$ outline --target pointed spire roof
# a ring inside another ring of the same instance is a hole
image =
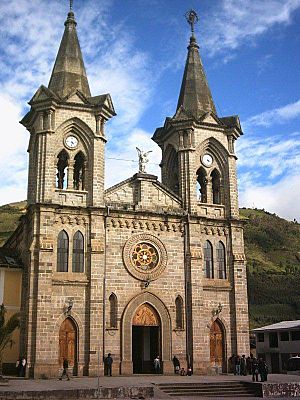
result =
[[[62,98],[66,96],[71,91],[78,90],[82,92],[85,97],[90,97],[91,95],[84,64],[79,42],[76,29],[77,24],[74,17],[74,14],[71,7],[65,24],[65,29],[55,63],[49,83],[48,88],[58,95]]]
[[[199,47],[196,40],[192,25],[192,34],[188,48],[188,52],[179,98],[176,111],[182,106],[187,111],[194,115],[197,119],[204,112],[212,112],[216,115],[216,110],[201,60],[199,52]]]

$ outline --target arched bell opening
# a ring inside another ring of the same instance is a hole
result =
[[[212,182],[212,188],[213,200],[213,204],[221,204],[221,177],[219,171],[216,169],[214,169],[211,174]]]
[[[56,187],[59,189],[66,189],[68,185],[68,172],[69,160],[69,156],[66,150],[63,149],[59,154],[58,153],[57,160]]]
[[[59,363],[60,367],[62,367],[64,359],[67,359],[69,368],[73,370],[73,375],[77,375],[78,367],[77,345],[78,341],[78,330],[76,325],[72,318],[68,317],[62,323],[60,327],[59,334]]]
[[[136,374],[149,374],[154,373],[154,366],[153,361],[158,355],[161,359],[161,321],[158,313],[150,304],[144,303],[138,307],[133,317],[132,324],[132,351],[133,373]]]
[[[207,177],[206,172],[203,167],[200,167],[197,172],[196,186],[197,192],[197,198],[203,203],[207,203]]]
[[[74,158],[74,167],[73,182],[73,186],[75,190],[85,190],[86,176],[86,159],[83,153],[80,151]]]
[[[225,335],[225,331],[224,327],[222,323],[218,318],[212,324],[210,331],[210,359],[211,367],[217,372],[226,372],[226,358]]]

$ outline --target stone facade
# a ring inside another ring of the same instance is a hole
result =
[[[156,353],[161,356],[163,373],[173,373],[172,359],[175,354],[185,368],[190,365],[195,373],[214,373],[227,370],[227,359],[232,353],[249,354],[249,342],[246,273],[242,225],[239,219],[234,141],[242,134],[237,117],[218,118],[211,106],[212,100],[202,102],[197,116],[184,104],[179,104],[175,116],[167,118],[164,126],[157,129],[153,137],[162,150],[162,183],[154,176],[140,172],[104,192],[105,142],[104,123],[115,114],[110,95],[93,97],[74,86],[55,92],[55,86],[41,87],[30,102],[31,109],[22,121],[30,132],[29,155],[28,210],[17,230],[6,245],[21,252],[24,264],[22,306],[21,353],[27,355],[29,376],[57,376],[62,358],[68,358],[75,374],[95,376],[100,368],[104,372],[103,358],[110,352],[113,357],[113,374],[131,374],[135,372],[149,372]],[[142,304],[157,316],[157,326],[133,326],[134,315]],[[189,71],[184,75],[181,98],[186,99],[185,84],[191,68],[202,68],[195,40],[192,36],[187,62]],[[70,12],[65,26],[69,36],[76,35],[74,15]],[[62,324],[67,318],[73,328],[68,332],[62,331]],[[197,61],[189,66],[192,51]],[[219,328],[219,333],[212,331],[215,322]],[[65,47],[68,36],[64,36],[61,47]],[[58,58],[68,56],[60,49]],[[81,59],[76,73],[84,67]],[[143,354],[142,360],[136,358],[140,350]],[[77,236],[84,238],[78,246]],[[204,95],[211,96],[207,89]]]

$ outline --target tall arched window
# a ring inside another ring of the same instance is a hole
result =
[[[220,174],[218,171],[219,170],[214,169],[211,174],[212,182],[213,200],[213,204],[221,204],[221,190],[220,186],[221,181]]]
[[[69,243],[69,239],[67,234],[64,230],[59,233],[57,243],[57,271],[60,272],[67,272],[68,270],[68,263]]]
[[[67,152],[64,149],[58,154],[57,159],[58,159],[57,164],[57,171],[56,178],[57,176],[56,187],[59,189],[66,189],[68,184],[68,178],[67,173],[68,175],[69,156]]]
[[[217,245],[217,259],[218,277],[220,279],[226,279],[226,271],[225,252],[225,247],[224,245],[220,240]]]
[[[176,328],[179,329],[183,329],[184,324],[183,323],[183,302],[182,297],[178,295],[176,298],[175,302],[176,314]]]
[[[207,201],[207,178],[205,170],[201,166],[197,172],[197,192],[199,189],[199,198],[202,203],[206,203]]]
[[[72,271],[75,272],[84,272],[84,239],[83,234],[79,231],[77,231],[74,236],[73,239],[73,252],[72,267]]]
[[[178,160],[178,156],[173,146],[170,145],[167,147],[165,159],[166,167],[167,180],[167,184],[174,193],[179,194],[179,180],[178,175],[179,171]]]
[[[110,308],[110,327],[113,328],[117,328],[117,298],[115,294],[113,293],[112,293],[109,298]]]
[[[85,188],[85,158],[83,153],[79,152],[74,158],[75,163],[74,164],[74,173],[73,178],[74,176],[73,183],[74,189],[79,190],[84,190]]]
[[[212,244],[208,241],[206,241],[204,247],[204,276],[207,278],[214,278],[213,261],[213,249]]]

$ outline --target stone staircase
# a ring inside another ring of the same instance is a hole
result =
[[[229,382],[222,382],[200,383],[167,383],[157,384],[157,387],[162,391],[172,397],[178,396],[213,397],[221,398],[222,397],[229,397],[238,399],[244,397],[262,397],[261,390],[261,386],[250,382],[238,382],[233,381]]]

